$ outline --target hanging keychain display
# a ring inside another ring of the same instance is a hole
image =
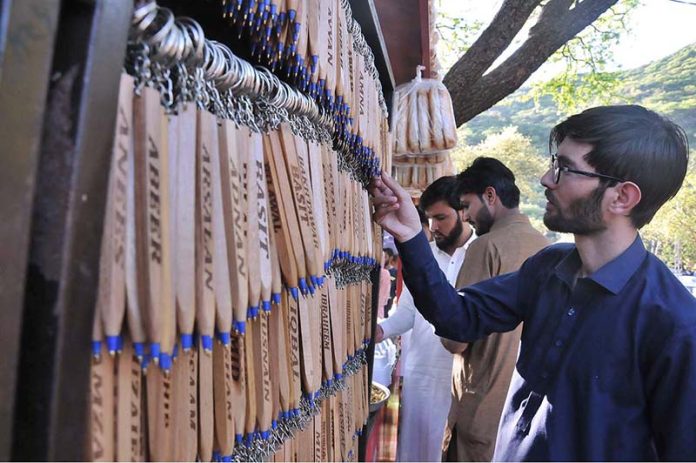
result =
[[[378,231],[372,226],[365,184],[389,160],[386,112],[371,54],[346,2],[289,1],[225,2],[224,13],[237,33],[255,38],[252,55],[267,67],[253,65],[237,57],[226,45],[206,39],[201,25],[150,2],[135,8],[121,88],[104,225],[94,332],[89,445],[92,460],[260,461],[272,457],[282,460],[355,459],[358,433],[368,419],[365,351],[370,335],[369,274],[382,254]]]

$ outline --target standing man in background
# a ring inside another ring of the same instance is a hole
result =
[[[412,331],[403,370],[403,405],[401,413],[399,436],[397,451],[398,461],[440,461],[443,432],[451,399],[450,386],[452,370],[452,356],[442,345],[432,326],[418,313],[408,289],[404,288],[395,311],[377,326],[376,342]],[[464,258],[466,249],[475,237],[467,222],[467,213],[458,210],[458,201],[452,192],[457,180],[452,176],[439,178],[425,190],[420,199],[420,206],[430,221],[430,227],[434,240],[429,246],[440,268],[447,276],[449,282],[453,285]]]
[[[503,163],[493,158],[479,157],[465,170],[457,176],[456,196],[479,238],[469,246],[455,286],[461,288],[498,275],[518,270],[524,261],[549,244],[546,238],[530,224],[529,219],[518,211],[520,192],[515,183],[515,176]],[[455,355],[452,376],[452,400],[443,443],[444,459],[448,461],[491,461],[499,422],[517,356],[522,325],[507,333],[495,333],[471,343],[463,343],[442,339],[444,347]]]

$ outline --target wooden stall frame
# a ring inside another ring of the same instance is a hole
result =
[[[99,254],[120,74],[125,55],[127,35],[132,13],[132,3],[119,0],[89,0],[58,2],[15,0],[11,8],[27,8],[21,27],[30,38],[56,23],[35,13],[43,8],[58,17],[55,41],[28,42],[27,55],[53,55],[52,67],[35,65],[21,77],[50,85],[45,108],[36,109],[35,119],[43,118],[43,131],[39,122],[29,125],[39,127],[34,136],[38,153],[26,275],[13,427],[6,435],[12,438],[11,458],[22,460],[85,460],[84,438],[87,427],[91,330],[98,277]],[[25,102],[13,99],[10,113],[21,109]],[[19,329],[19,315],[15,310],[12,321]],[[26,31],[34,21],[44,28]],[[10,151],[11,158],[22,157],[22,152]],[[14,72],[6,60],[3,72]],[[13,270],[23,274],[24,267]]]

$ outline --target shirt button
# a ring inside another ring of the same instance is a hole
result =
[[[549,375],[548,372],[544,371],[541,375],[542,379],[547,379]]]
[[[575,309],[571,307],[568,311],[567,314],[569,316],[574,316],[575,314]]]
[[[561,347],[563,343],[564,342],[560,339],[557,339],[555,342],[555,346],[557,347]]]

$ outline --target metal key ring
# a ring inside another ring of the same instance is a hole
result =
[[[156,16],[152,23],[143,33],[146,42],[152,47],[157,47],[169,33],[174,23],[174,16],[171,10],[167,8],[158,7]],[[152,25],[157,23],[161,23],[162,24],[156,29],[148,39],[147,35]]]
[[[204,54],[205,38],[202,27],[194,20],[188,17],[182,17],[177,19],[180,25],[182,26],[186,36],[191,43],[191,52],[186,59],[186,64],[195,67],[199,67],[203,65],[205,56]]]
[[[148,28],[157,15],[157,10],[158,6],[154,0],[152,2],[144,4],[135,9],[131,23],[132,28],[136,30],[137,32],[142,33]]]

